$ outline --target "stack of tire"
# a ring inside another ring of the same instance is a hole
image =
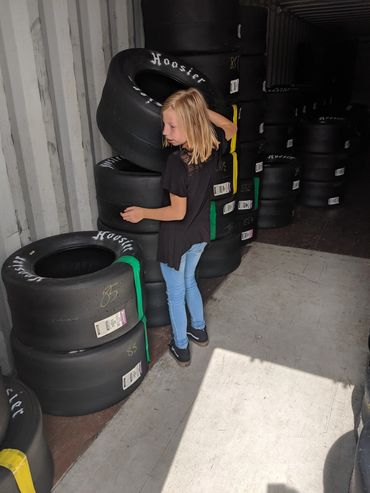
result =
[[[169,203],[169,195],[163,195],[161,184],[161,177],[170,149],[162,149],[162,137],[161,106],[165,99],[176,90],[195,86],[203,93],[210,107],[217,110],[221,102],[217,91],[213,89],[206,75],[176,57],[153,49],[131,49],[119,53],[111,60],[97,115],[98,126],[104,138],[121,154],[105,160],[95,165],[95,176],[99,214],[98,227],[127,235],[138,241],[143,250],[144,281],[147,298],[147,308],[146,312],[148,328],[166,325],[170,323],[167,305],[165,285],[157,259],[159,222],[146,220],[133,224],[122,220],[120,214],[126,207],[134,205],[151,208],[157,208]],[[231,181],[232,167],[229,160],[224,167],[222,163],[219,175],[222,184]],[[230,189],[219,191],[219,197],[225,198],[230,192]],[[214,259],[209,259],[210,269],[217,268]],[[240,260],[240,253],[234,252],[237,259],[232,261],[232,266]]]
[[[237,149],[239,161],[238,178],[238,193],[237,208],[240,218],[242,243],[246,243],[255,239],[257,228],[257,218],[259,203],[259,194],[261,179],[263,172],[263,158],[262,154],[264,127],[265,104],[264,95],[266,72],[266,63],[265,59],[267,22],[267,16],[268,12],[266,8],[257,6],[239,6],[239,13],[240,26],[239,30],[240,44],[240,88],[238,105],[239,109],[238,118],[238,136]]]
[[[6,260],[2,269],[2,277],[6,289],[13,325],[11,340],[16,369],[20,379],[35,392],[45,413],[64,416],[81,415],[101,410],[127,397],[140,385],[147,371],[149,356],[144,314],[145,306],[142,290],[142,278],[140,266],[140,250],[135,242],[123,235],[102,231],[70,233],[49,237],[30,244],[17,251]]]
[[[220,112],[236,122],[237,110],[232,104],[239,89],[239,60],[237,30],[238,18],[238,0],[224,0],[216,2],[209,0],[204,1],[192,0],[185,2],[178,0],[160,0],[156,2],[142,0],[142,7],[146,49],[161,50],[174,56],[185,66],[194,67],[191,73],[202,73],[218,93],[216,111]],[[197,271],[199,278],[210,278],[225,275],[237,268],[241,259],[241,249],[236,211],[237,173],[238,158],[235,152],[236,138],[229,144],[220,136],[222,142],[219,162],[214,185],[210,216],[211,241],[201,258]]]
[[[305,206],[314,207],[333,207],[341,204],[344,198],[346,170],[348,166],[351,143],[349,136],[347,119],[334,116],[319,116],[319,117],[301,120],[297,127],[297,154],[302,166],[302,173],[300,203]]]
[[[264,173],[261,191],[261,196],[258,223],[258,228],[275,228],[287,226],[293,221],[297,199],[300,187],[300,176],[301,170],[299,162],[295,156],[280,154],[270,154],[265,157],[264,166]]]
[[[296,202],[300,186],[300,167],[297,159],[293,156],[295,123],[297,110],[297,89],[287,86],[278,86],[266,90],[265,95],[266,106],[264,132],[265,139],[263,149],[265,153],[264,163],[265,164],[260,196],[260,207],[258,221],[258,228],[275,228],[289,225],[293,220]]]
[[[1,493],[14,493],[35,491],[39,493],[50,493],[53,482],[53,464],[51,455],[43,433],[42,412],[38,401],[34,393],[20,381],[13,378],[3,378],[0,372],[0,489]]]

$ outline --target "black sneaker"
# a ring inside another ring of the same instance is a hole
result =
[[[178,364],[183,367],[186,367],[190,365],[190,354],[189,343],[187,347],[188,348],[182,349],[177,347],[175,344],[174,340],[171,340],[169,347],[170,354],[174,357]]]
[[[207,346],[209,342],[208,336],[206,328],[202,329],[195,329],[192,327],[188,327],[187,332],[188,337],[195,343],[200,346]]]

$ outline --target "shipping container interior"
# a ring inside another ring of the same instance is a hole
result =
[[[337,114],[354,104],[366,109],[370,103],[370,2],[359,0],[266,0],[256,1],[240,0],[240,5],[262,6],[268,8],[266,84],[267,88],[293,85],[310,88],[316,99],[310,103],[319,107],[324,115],[331,111]],[[370,196],[368,186],[370,176],[367,144],[369,132],[366,126],[357,149],[353,150],[347,191],[343,207],[332,209],[317,209],[298,206],[294,222],[289,227],[258,231],[257,241],[370,258]],[[106,423],[119,409],[120,403],[110,408],[91,415],[73,418],[45,416],[45,427],[55,463],[55,482],[61,476],[91,443]],[[139,1],[132,1],[135,47],[143,47],[145,42]],[[169,331],[168,327],[151,335],[153,346],[153,363],[166,351]],[[210,294],[216,284],[207,288]]]

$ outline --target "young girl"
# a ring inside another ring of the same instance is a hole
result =
[[[151,209],[134,206],[127,208],[120,214],[125,221],[136,223],[144,219],[161,220],[159,235],[158,258],[163,276],[166,283],[168,304],[173,334],[173,338],[169,346],[170,352],[181,366],[187,366],[191,363],[188,337],[197,344],[204,346],[208,344],[208,337],[204,318],[202,298],[195,279],[195,270],[204,249],[210,237],[209,220],[210,202],[213,178],[217,162],[219,144],[213,124],[224,131],[226,140],[230,140],[236,134],[237,126],[221,115],[208,109],[202,94],[197,89],[192,88],[176,92],[165,101],[162,107],[164,146],[176,146],[176,150],[169,156],[162,179],[162,187],[169,192],[170,205],[161,208]],[[188,327],[185,300],[188,307],[192,325]]]

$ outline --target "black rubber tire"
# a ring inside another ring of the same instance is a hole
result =
[[[261,55],[256,55],[252,56],[240,56],[240,80],[239,97],[241,101],[249,101],[262,99],[264,90],[266,75],[266,65],[265,56]]]
[[[6,435],[1,444],[1,449],[14,449],[19,450],[25,454],[28,460],[31,475],[36,493],[50,493],[52,486],[54,469],[51,454],[43,433],[42,415],[39,402],[33,392],[23,383],[15,379],[6,378],[6,386],[8,397],[12,407],[12,413]],[[0,491],[3,493],[20,493],[12,473],[6,468],[0,466]]]
[[[295,199],[289,198],[290,199],[270,200],[260,200],[257,225],[259,229],[263,229],[284,227],[292,223],[294,215]]]
[[[235,196],[221,200],[214,201],[211,205],[211,240],[214,241],[218,239],[222,238],[231,234],[236,230],[236,203]],[[214,217],[212,220],[212,212],[214,206]]]
[[[148,328],[170,325],[170,319],[168,310],[166,290],[166,285],[164,281],[160,282],[152,283],[146,283],[145,286],[148,301],[146,310],[147,324]]]
[[[146,47],[161,50],[172,53],[203,53],[226,52],[236,50],[239,43],[237,35],[238,17],[238,0],[201,0],[188,0],[184,2],[180,0],[142,0],[141,4],[142,8]]]
[[[250,179],[257,174],[262,174],[263,170],[263,157],[261,153],[263,147],[264,141],[260,140],[261,141],[247,142],[239,142],[237,147],[238,163],[238,180],[246,180]]]
[[[342,153],[350,149],[350,141],[348,138],[348,132],[345,119],[337,117],[322,117],[315,119],[302,121],[297,125],[296,140],[296,147],[299,152],[304,152],[325,154],[336,153]]]
[[[258,100],[256,101],[243,101],[238,103],[239,108],[238,117],[238,142],[250,142],[258,140],[264,132],[264,119],[265,105],[263,100]]]
[[[238,224],[240,235],[240,240],[242,245],[247,244],[255,240],[257,231],[257,219],[258,211],[248,211],[250,212],[238,216],[239,224]]]
[[[238,232],[221,239],[213,241],[207,245],[200,259],[197,269],[197,274],[199,278],[212,278],[226,275],[234,271],[240,265],[241,259],[241,250],[240,235]]]
[[[239,52],[230,52],[228,53],[215,53],[183,55],[179,55],[179,59],[183,61],[186,65],[195,67],[201,72],[206,75],[209,80],[218,90],[225,100],[233,100],[238,97],[239,87]]]
[[[219,157],[214,176],[213,185],[212,200],[218,200],[230,197],[235,193],[234,186],[234,177],[237,176],[237,160],[235,160],[232,154],[226,154],[218,156]]]
[[[246,55],[264,54],[266,50],[267,19],[268,10],[264,7],[256,6],[246,6],[244,5],[239,7],[240,19],[240,48],[241,54]]]
[[[255,186],[254,188],[255,181],[252,177],[251,179],[246,179],[238,180],[238,191],[236,197],[236,214],[244,214],[249,212],[255,208]]]
[[[302,205],[310,207],[333,207],[342,205],[344,197],[345,187],[345,181],[319,182],[307,181],[303,180],[301,183],[301,192],[299,200]]]
[[[361,416],[363,424],[366,424],[369,420],[370,422],[370,367],[368,366],[366,370],[366,374],[365,385],[364,394],[362,403]]]
[[[364,426],[361,432],[357,445],[354,462],[354,467],[350,483],[349,493],[368,493],[370,489],[369,462],[370,464],[370,420]]]
[[[7,395],[4,380],[0,370],[0,447],[1,449],[1,444],[4,437],[6,433],[9,421],[10,415],[10,409]]]
[[[182,62],[170,55],[138,48],[120,51],[111,60],[106,80],[97,112],[97,124],[103,136],[118,154],[122,154],[126,159],[146,169],[161,172],[171,149],[162,149],[162,136],[161,103],[176,90],[195,86],[202,92],[211,108],[219,110],[215,102],[221,98],[212,87],[206,76],[191,67],[185,67]]]
[[[274,125],[279,124],[292,125],[296,116],[296,112],[298,101],[298,90],[292,87],[279,86],[267,89],[265,94],[266,108],[264,119],[265,124]]]
[[[302,165],[302,179],[308,181],[339,181],[344,179],[346,175],[346,170],[349,164],[348,155],[343,153],[337,154],[297,153],[297,156]]]
[[[142,251],[142,263],[144,282],[147,283],[162,282],[163,278],[157,258],[158,246],[158,241],[159,233],[134,233],[130,232],[127,236],[131,239],[138,243]],[[98,217],[97,225],[99,230],[111,230]],[[125,231],[120,233],[125,235]],[[117,233],[121,232],[113,230]],[[148,299],[146,303],[150,303]]]
[[[16,368],[21,379],[34,390],[40,401],[43,412],[54,415],[71,416],[83,415],[104,409],[126,398],[139,386],[147,371],[144,329],[143,323],[139,322],[134,328],[119,338],[94,348],[64,353],[60,352],[48,352],[27,346],[20,342],[12,331],[11,342],[14,354]],[[132,371],[137,380],[127,375]],[[129,386],[124,387],[123,377],[126,377],[125,383]]]
[[[138,322],[136,295],[132,267],[125,263],[112,263],[125,254],[141,259],[140,247],[124,235],[110,232],[89,231],[63,234],[41,239],[14,252],[5,262],[2,269],[2,277],[6,288],[15,334],[25,344],[52,351],[67,351],[97,346],[119,337],[134,327]]]
[[[145,219],[135,224],[123,220],[120,214],[125,208],[134,205],[149,208],[159,208],[166,204],[163,202],[164,194],[161,184],[161,174],[145,170],[126,160],[121,156],[117,156],[100,161],[95,167],[95,179],[97,200],[99,217],[104,224],[110,229],[119,230],[124,230],[126,234],[131,232],[140,233],[153,233],[159,231],[159,221]]]
[[[268,155],[264,161],[264,171],[261,189],[261,199],[267,200],[276,199],[282,199],[295,196],[299,192],[300,186],[300,174],[301,168],[299,162],[294,156],[284,155]]]
[[[288,125],[268,125],[264,124],[264,140],[263,151],[267,154],[286,154],[293,151],[294,147],[294,142],[293,127]]]

